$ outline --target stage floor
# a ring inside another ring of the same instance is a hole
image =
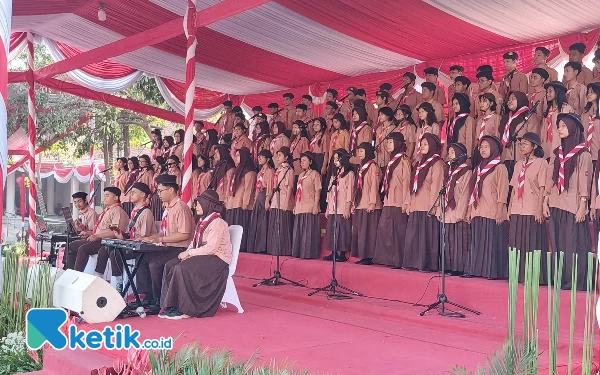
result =
[[[214,318],[171,321],[154,317],[126,319],[127,323],[140,330],[143,338],[181,335],[175,347],[194,341],[215,348],[228,349],[241,358],[247,358],[259,349],[257,360],[265,364],[275,359],[281,364],[292,361],[298,369],[309,369],[319,373],[352,375],[385,374],[441,374],[451,370],[456,365],[465,365],[472,371],[485,361],[487,355],[500,348],[507,331],[507,282],[476,279],[448,278],[448,295],[458,303],[483,311],[479,316],[467,313],[464,319],[441,317],[435,311],[420,317],[423,307],[412,305],[423,295],[420,305],[434,302],[439,282],[436,275],[398,270],[377,266],[360,266],[348,263],[340,264],[339,282],[369,296],[340,301],[330,300],[322,293],[308,298],[309,289],[288,285],[276,287],[254,287],[256,274],[270,275],[273,264],[270,256],[241,253],[238,276],[234,278],[245,313],[237,314],[234,306],[219,311]],[[330,275],[328,262],[287,259],[281,271],[288,277],[307,282],[313,288],[327,283]],[[124,357],[125,353],[103,351],[99,353],[82,352],[74,359],[79,363],[77,372],[65,371],[65,361],[59,356],[71,356],[75,353],[49,351],[44,374],[81,375],[81,362],[84,355],[93,355],[94,363],[112,364],[112,356]],[[562,301],[559,363],[566,363],[568,355],[568,292],[562,292]],[[585,293],[578,296],[576,330],[574,358],[581,358],[581,342]],[[540,349],[545,352],[548,345],[544,303],[546,287],[540,290]],[[541,368],[547,363],[547,354],[542,354],[540,360]],[[390,300],[404,298],[404,302]],[[126,322],[122,320],[110,324]]]

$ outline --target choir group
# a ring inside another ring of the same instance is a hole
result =
[[[320,253],[320,212],[328,218],[325,245],[333,253],[323,259],[346,261],[348,253],[360,259],[357,264],[379,264],[411,270],[436,271],[440,268],[440,220],[445,220],[445,269],[462,277],[507,278],[509,246],[520,249],[523,260],[527,251],[541,250],[544,262],[548,250],[566,252],[562,286],[571,289],[573,254],[578,254],[578,290],[584,287],[588,252],[593,248],[589,222],[600,216],[596,163],[600,149],[600,84],[594,77],[600,70],[600,53],[596,53],[594,73],[582,65],[585,46],[579,43],[572,45],[561,83],[555,70],[545,64],[550,52],[545,47],[537,47],[534,58],[537,66],[528,76],[516,70],[517,54],[509,51],[502,56],[506,72],[498,76],[488,64],[477,68],[477,93],[459,65],[451,66],[449,73],[454,82],[446,91],[437,84],[437,68],[426,68],[422,92],[415,90],[415,74],[405,72],[399,97],[391,96],[392,84],[382,83],[373,103],[367,99],[364,88],[349,87],[340,102],[336,90],[328,89],[322,118],[314,115],[311,95],[304,95],[298,105],[292,93],[283,94],[283,106],[271,102],[265,115],[261,106],[254,107],[251,121],[229,101],[224,102],[225,113],[217,120],[216,129],[205,130],[202,121],[194,123],[193,198],[212,190],[224,207],[224,221],[244,227],[241,251],[317,259]],[[116,183],[124,210],[130,214],[133,207],[130,187],[141,181],[156,192],[160,175],[171,175],[175,184],[181,186],[184,131],[163,137],[159,129],[153,131],[152,155],[118,159]],[[150,192],[150,207],[155,218],[162,218],[164,199]],[[437,196],[444,189],[443,206]]]

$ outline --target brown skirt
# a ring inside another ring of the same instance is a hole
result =
[[[269,214],[269,221],[267,239],[267,252],[272,255],[277,255],[277,251],[282,256],[292,256],[292,236],[294,217],[293,212],[284,210],[271,208]],[[279,220],[279,230],[278,232],[277,223]]]
[[[191,257],[183,262],[175,258],[166,264],[163,279],[161,297],[161,308],[176,307],[181,312],[192,317],[211,317],[215,315],[225,292],[230,266],[216,255],[200,255]]]
[[[409,214],[407,224],[404,249],[404,257],[402,267],[423,270],[439,270],[440,227],[440,223],[435,216],[430,216],[424,211],[416,211]]]
[[[248,228],[247,247],[247,251],[253,253],[261,253],[267,251],[267,244],[268,222],[269,212],[265,208],[266,189],[262,189],[257,195],[254,207],[251,215],[250,224]]]
[[[541,250],[540,275],[540,285],[547,285],[547,258],[548,246],[546,226],[546,222],[540,223],[536,222],[534,216],[530,215],[511,215],[510,218],[509,228],[508,247],[520,250],[519,282],[524,282],[526,259],[526,253]]]
[[[508,257],[507,236],[508,222],[504,221],[499,227],[494,219],[479,217],[474,217],[471,222],[470,247],[470,252],[467,263],[465,267],[465,273],[474,276],[484,277],[493,279],[506,278],[508,274]]]
[[[241,208],[236,208],[234,209],[229,209],[225,211],[225,220],[228,225],[238,225],[242,226],[243,230],[242,238],[240,246],[240,251],[246,251],[247,247],[247,242],[248,232],[250,224],[250,219],[252,214],[252,210],[244,210]]]
[[[459,222],[457,223],[449,223],[445,225],[445,270],[460,272],[464,272],[466,260],[468,256],[469,248],[470,225],[465,222]]]
[[[587,260],[588,254],[592,249],[591,236],[588,216],[582,223],[576,223],[574,214],[557,208],[550,208],[550,234],[553,253],[564,252],[564,259],[562,277],[562,288],[567,289],[571,289],[573,258],[573,254],[577,253],[577,290],[585,290],[587,282]]]
[[[366,209],[356,209],[354,215],[354,225],[352,233],[351,252],[352,256],[362,259],[366,259],[373,258],[375,251],[375,241],[376,239],[378,222],[381,215],[381,210],[377,209],[370,213],[368,213]]]
[[[163,213],[164,211],[162,206],[162,202],[159,197],[157,192],[155,191],[150,200],[150,205],[149,203],[152,212],[155,219],[155,221],[161,221],[162,219]]]
[[[314,215],[311,213],[304,213],[300,214],[296,214],[294,218],[292,248],[292,255],[297,258],[310,259],[318,258],[320,254],[321,237],[320,222],[320,215]]]
[[[327,219],[325,242],[326,249],[330,251],[334,251],[334,216],[336,221],[337,231],[335,239],[337,243],[337,251],[342,251],[346,252],[351,250],[352,228],[351,218],[345,220],[341,214],[336,215],[330,214]]]
[[[135,203],[131,202],[124,202],[120,205],[127,214],[130,217],[134,207],[135,207]]]
[[[400,267],[402,266],[404,253],[404,245],[406,230],[408,219],[408,215],[398,207],[387,206],[383,207],[381,217],[379,221],[377,232],[377,236],[375,244],[375,253],[372,261],[377,264]]]

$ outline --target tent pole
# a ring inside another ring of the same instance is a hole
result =
[[[192,165],[193,149],[192,145],[193,141],[194,104],[195,84],[195,53],[197,44],[195,20],[196,16],[196,0],[188,0],[188,6],[186,14],[184,18],[184,26],[187,39],[186,70],[185,122],[185,126],[184,149],[183,154],[184,158],[183,162],[184,170],[182,181],[182,198],[187,204],[191,206],[192,198]]]
[[[34,63],[34,56],[33,33],[27,32],[28,66],[27,78],[28,88],[28,124],[29,146],[29,165],[28,169],[29,181],[29,248],[28,255],[31,257],[36,255],[36,196],[35,159],[36,137],[36,125],[37,121],[36,106],[35,89],[34,72],[35,68]]]
[[[0,216],[0,244],[6,240],[2,224],[4,211],[4,201],[3,203],[8,161],[7,108],[8,70],[7,72],[8,60],[8,52],[10,44],[10,37],[12,14],[12,0],[0,0],[0,23],[6,26],[0,29],[0,42],[2,45],[0,49],[4,54],[1,58],[2,62],[0,70],[0,93],[2,97],[0,103],[0,208],[3,212]],[[0,256],[0,289],[2,285],[2,260]]]

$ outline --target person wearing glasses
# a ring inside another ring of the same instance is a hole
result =
[[[181,162],[180,161],[179,157],[175,155],[172,155],[167,158],[167,162],[166,162],[168,174],[176,177],[176,181],[177,185],[181,186],[182,177],[182,173],[180,167]]]

